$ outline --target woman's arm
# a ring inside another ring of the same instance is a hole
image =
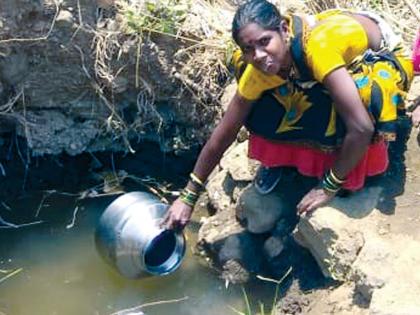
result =
[[[251,109],[251,103],[247,101],[237,94],[235,94],[230,103],[222,119],[213,132],[200,153],[194,168],[193,172],[204,182],[215,167],[219,162],[226,149],[230,146],[235,139],[240,129],[243,125]]]
[[[239,130],[244,123],[251,109],[251,104],[236,93],[232,99],[222,119],[213,132],[200,153],[194,168],[193,172],[203,183],[215,167],[219,162],[226,149],[230,146],[235,139]],[[178,198],[169,209],[163,223],[168,228],[174,228],[183,229],[188,222],[192,213],[193,207],[186,204]],[[193,182],[189,181],[186,188],[196,192],[196,186]]]
[[[332,72],[324,79],[323,83],[328,90],[334,103],[337,112],[345,123],[346,133],[342,146],[332,169],[338,178],[344,179],[357,164],[365,153],[371,140],[374,131],[374,127],[366,109],[362,102],[357,88],[352,78],[346,69],[343,67]],[[322,188],[315,188],[306,195],[298,205],[298,212],[303,212],[313,210],[329,201],[334,196],[326,193]]]
[[[355,167],[366,151],[372,137],[374,131],[374,127],[371,119],[361,99],[357,88],[351,76],[345,68],[340,68],[327,76],[324,81],[324,85],[329,91],[335,106],[335,108],[340,117],[345,122],[346,134],[340,151],[333,168],[334,173],[340,178],[346,178],[350,171]]]

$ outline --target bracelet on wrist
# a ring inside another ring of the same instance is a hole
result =
[[[200,189],[204,190],[205,188],[205,183],[196,175],[192,172],[191,174],[190,172],[189,178],[190,176],[190,181],[196,186]]]
[[[181,192],[180,196],[180,200],[187,205],[194,207],[197,201],[199,196],[198,193],[194,192],[191,190],[187,188],[184,188]]]
[[[341,189],[342,185],[345,181],[345,180],[340,179],[335,175],[331,169],[330,170],[326,172],[322,180],[321,185],[322,188],[326,193],[331,194],[335,194]]]
[[[345,179],[341,179],[334,173],[332,169],[329,170],[329,175],[333,180],[333,181],[337,183],[342,184],[345,182]]]

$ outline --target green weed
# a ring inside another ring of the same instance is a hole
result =
[[[254,314],[253,314],[249,297],[243,286],[242,289],[245,305],[245,311],[240,311],[232,307],[229,308],[235,313],[239,315],[275,315],[275,307],[277,303],[279,290],[280,285],[291,272],[293,267],[290,267],[280,280],[278,280],[267,278],[261,276],[257,276],[258,279],[269,282],[272,282],[276,284],[273,300],[271,307],[271,311],[265,311],[265,306],[262,302],[258,302],[259,306],[259,312]]]
[[[160,1],[146,1],[143,7],[132,6],[128,5],[122,5],[124,15],[127,21],[127,29],[128,33],[142,33],[145,31],[175,35],[177,32],[181,22],[186,18],[189,8],[189,3],[184,1],[182,3],[178,0],[162,0]]]

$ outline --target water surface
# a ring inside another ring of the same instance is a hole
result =
[[[42,224],[16,229],[0,229],[0,270],[23,268],[18,274],[0,283],[0,315],[69,315],[77,314],[84,315],[109,314],[146,303],[187,298],[183,301],[152,306],[143,309],[145,314],[174,315],[205,315],[234,314],[230,307],[242,310],[244,306],[244,301],[240,287],[230,285],[226,290],[224,282],[192,253],[191,248],[194,243],[194,233],[188,232],[188,245],[186,257],[179,269],[170,275],[162,277],[154,277],[138,280],[125,279],[103,261],[97,253],[94,244],[94,229],[100,215],[112,199],[94,199],[80,205],[72,226],[75,205],[70,199],[50,198],[42,207],[39,218],[47,220]],[[265,284],[254,291],[255,295],[272,296],[274,288]],[[33,209],[38,209],[39,197],[21,201],[19,207],[26,206]]]

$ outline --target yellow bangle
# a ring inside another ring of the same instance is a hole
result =
[[[332,169],[330,169],[330,175],[334,181],[340,184],[342,184],[345,182],[345,178],[344,180],[338,178],[334,173]]]
[[[331,194],[335,195],[339,190],[340,189],[333,189],[323,186],[322,189],[329,194]]]
[[[195,196],[198,196],[198,193],[187,188],[183,189],[188,193]]]
[[[205,187],[205,185],[202,180],[199,179],[194,173],[190,173],[190,177],[191,181],[197,185],[201,188],[204,189]]]

